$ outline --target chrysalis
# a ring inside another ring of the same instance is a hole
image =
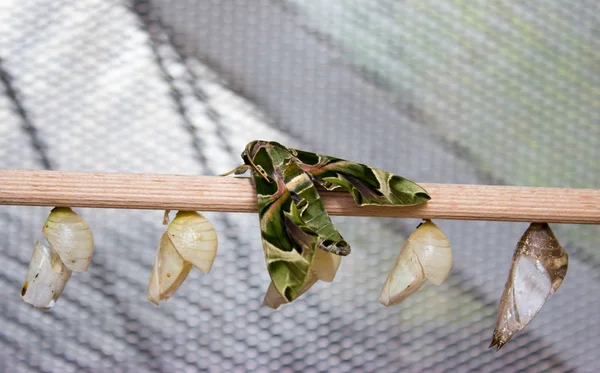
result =
[[[442,284],[448,276],[452,265],[452,252],[448,240],[441,230],[430,220],[426,220],[410,235],[397,257],[393,268],[390,272],[379,296],[379,302],[386,306],[399,303],[418,290],[427,280],[436,285]]]
[[[47,309],[53,306],[63,290],[73,271],[87,271],[93,252],[93,236],[88,224],[78,215],[68,207],[57,207],[51,211],[44,225],[42,232],[48,243],[48,247],[39,241],[35,244],[26,279],[21,292],[24,301],[40,309]]]
[[[500,301],[497,321],[492,341],[490,348],[496,346],[498,350],[510,340],[515,333],[524,329],[538,313],[549,296],[559,288],[566,274],[568,265],[568,254],[560,245],[547,223],[532,223],[523,235],[517,244],[507,282]]]
[[[148,288],[148,299],[157,306],[160,301],[166,300],[173,295],[186,278],[192,266],[199,268],[204,274],[209,272],[215,257],[218,243],[216,232],[210,222],[197,212],[179,211],[161,238],[158,250],[155,259]]]
[[[303,286],[297,295],[295,300],[307,291],[319,280],[327,282],[332,282],[341,262],[341,256],[322,250],[317,250],[308,276]],[[276,309],[281,305],[288,302],[279,292],[271,281],[262,304],[271,308]]]
[[[90,227],[81,217],[68,207],[57,207],[52,210],[44,225],[42,232],[50,245],[58,254],[65,265],[71,270],[75,272],[86,272],[93,254],[94,245],[92,233]]]

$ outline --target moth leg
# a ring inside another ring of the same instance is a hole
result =
[[[236,175],[240,175],[244,173],[249,169],[250,169],[250,166],[244,164],[244,165],[239,166],[234,169],[230,171],[219,175],[220,176],[226,176],[232,174]]]
[[[339,186],[332,183],[323,179],[318,176],[308,173],[312,180],[317,183],[321,186],[330,191],[338,188]]]
[[[271,183],[271,180],[270,180],[268,175],[264,169],[261,165],[255,165],[255,169],[262,178],[269,183]]]
[[[165,210],[163,217],[163,221],[162,224],[164,225],[168,225],[169,223],[169,214],[171,210],[167,210],[169,209]]]

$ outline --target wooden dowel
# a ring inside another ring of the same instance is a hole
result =
[[[237,212],[257,212],[256,197],[250,179],[233,177],[78,172],[16,170],[0,169],[0,205],[61,206],[100,208],[155,209]],[[343,191],[320,191],[327,210],[332,215],[477,220],[594,224],[600,224],[600,190],[590,189],[546,188],[502,186],[436,184],[421,183],[423,187],[431,194],[432,200],[422,205],[410,207],[382,207],[376,206],[358,207],[349,194]]]

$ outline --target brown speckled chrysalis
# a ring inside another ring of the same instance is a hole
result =
[[[515,333],[524,329],[538,313],[550,295],[554,293],[560,286],[566,274],[568,265],[568,255],[558,242],[547,223],[532,223],[523,235],[517,244],[507,282],[501,298],[496,326],[490,348],[496,346],[498,350],[510,340]]]

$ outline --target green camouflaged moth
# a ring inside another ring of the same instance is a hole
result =
[[[298,296],[308,277],[315,253],[317,248],[339,255],[345,256],[350,253],[350,247],[333,225],[314,184],[315,182],[328,190],[332,190],[340,187],[349,191],[358,205],[414,205],[426,202],[430,198],[426,191],[418,185],[406,179],[372,167],[336,158],[288,148],[276,142],[256,140],[248,144],[242,155],[245,164],[228,173],[242,174],[250,168],[257,195],[260,226],[267,267],[275,288],[289,302]]]

